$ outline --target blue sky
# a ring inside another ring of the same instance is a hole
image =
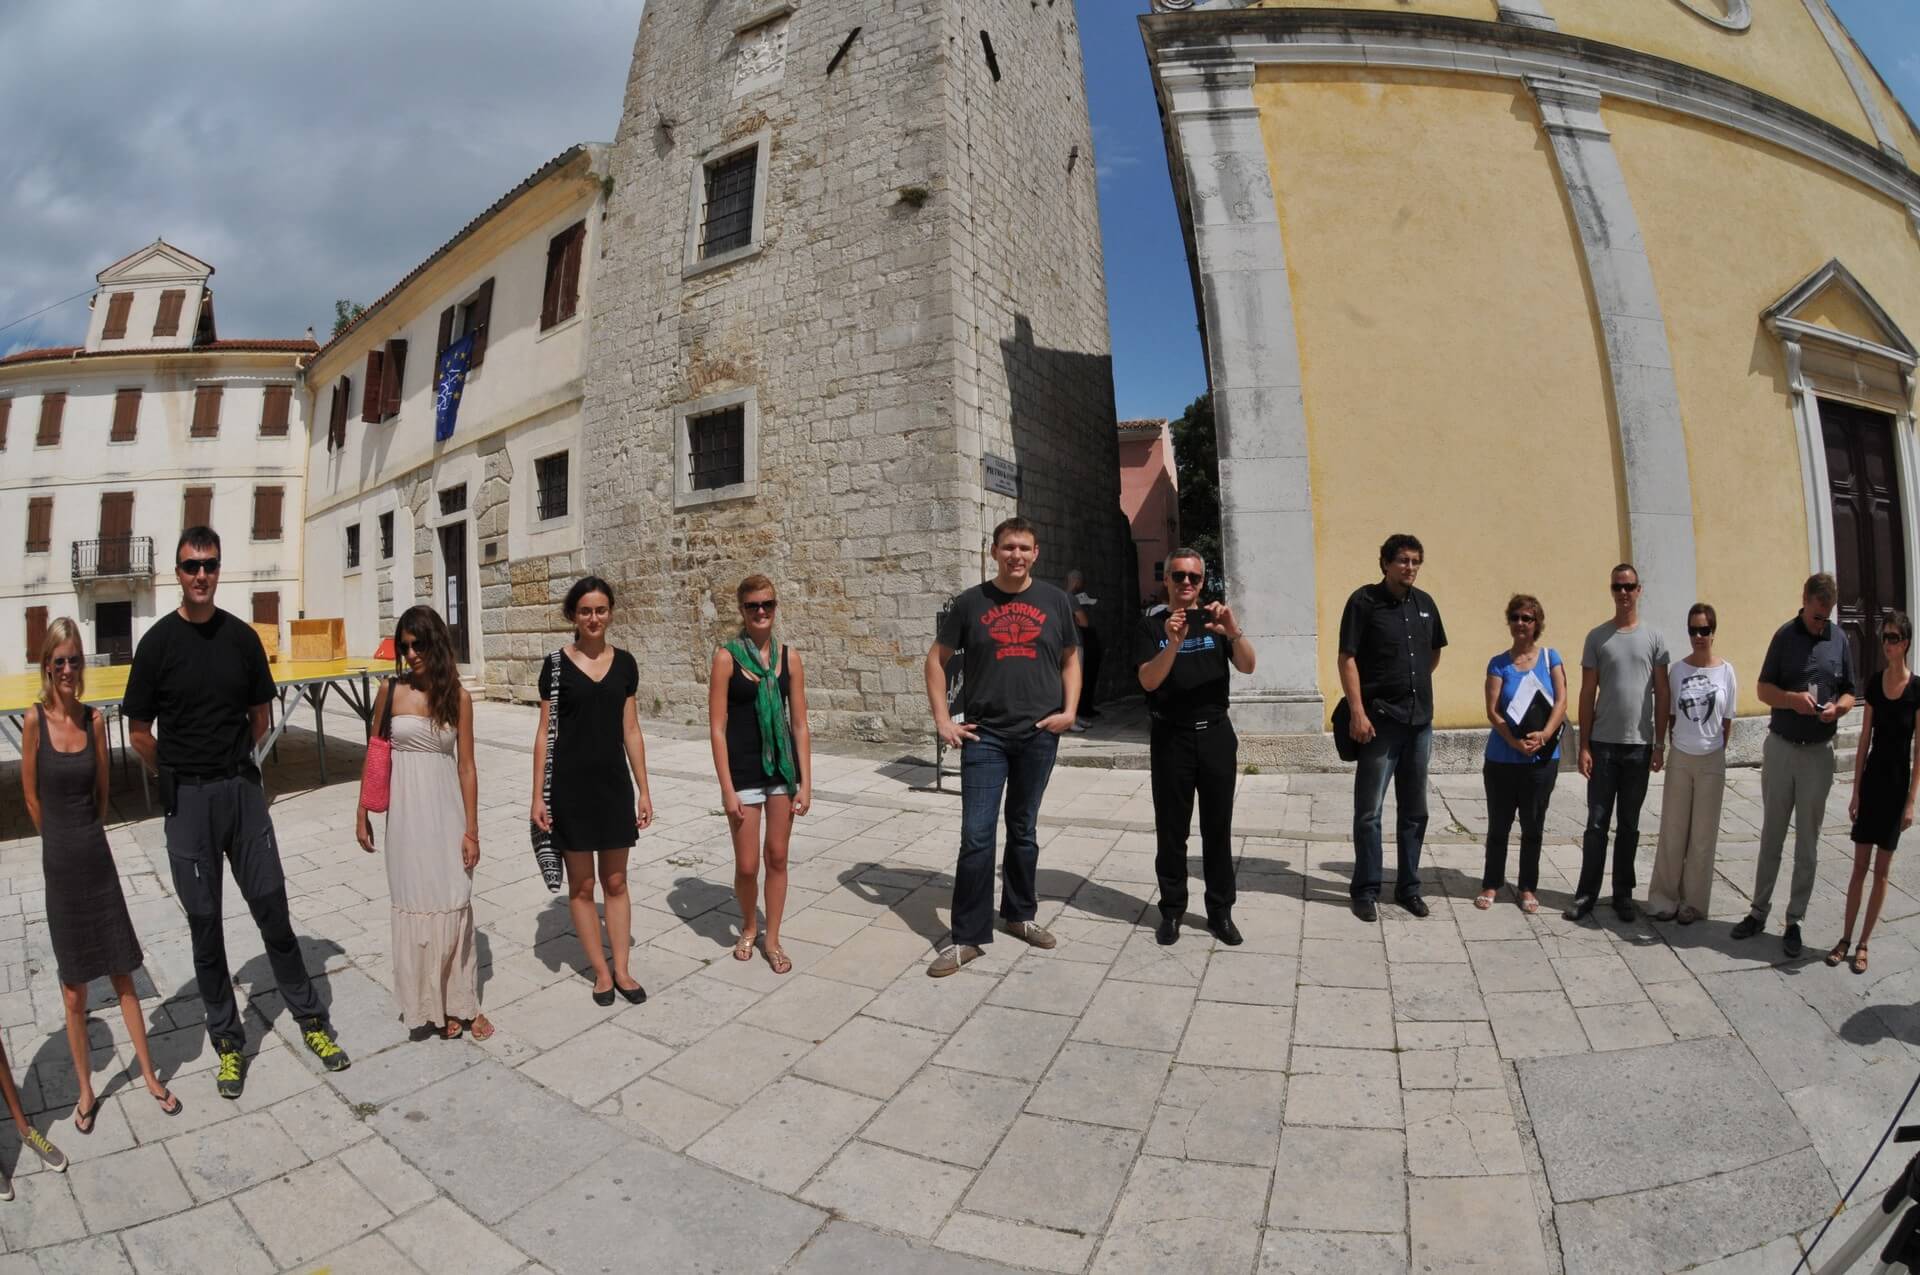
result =
[[[163,5],[107,0],[0,0],[0,117],[13,125],[0,155],[0,326],[0,352],[79,340],[94,272],[160,235],[215,266],[223,336],[297,336],[310,323],[326,334],[335,298],[374,299],[529,171],[574,142],[612,138],[643,0],[576,0],[544,6],[517,0],[459,0],[462,22],[449,27],[444,3],[336,0],[320,24],[295,0],[171,0]],[[1147,0],[1077,0],[1095,135],[1118,409],[1122,417],[1175,415],[1205,387],[1194,307],[1157,114],[1137,24]],[[1912,113],[1920,104],[1920,0],[1830,0]],[[1588,3],[1665,3],[1669,0],[1584,0]],[[11,322],[50,305],[38,319]]]

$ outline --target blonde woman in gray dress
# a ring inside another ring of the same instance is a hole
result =
[[[470,1029],[475,1040],[488,1039],[495,1029],[480,1011],[475,930],[471,906],[472,872],[480,856],[471,697],[460,684],[450,633],[441,617],[429,606],[414,606],[397,621],[393,643],[402,674],[386,685],[375,702],[374,722],[391,706],[392,768],[386,828],[393,948],[393,989],[402,1020],[410,1026],[432,1024],[449,1040]],[[357,811],[357,838],[369,854],[376,849],[364,797]]]

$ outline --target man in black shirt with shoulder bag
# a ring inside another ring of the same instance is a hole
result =
[[[216,1090],[227,1099],[241,1096],[245,1076],[244,1033],[227,964],[222,917],[223,860],[230,868],[256,923],[283,999],[310,1049],[329,1071],[345,1070],[350,1059],[335,1042],[291,927],[283,870],[252,748],[266,735],[275,688],[263,646],[249,625],[213,604],[220,567],[220,538],[209,526],[184,529],[176,547],[176,577],[184,597],[179,609],[156,620],[138,644],[123,704],[133,748],[158,776],[165,814],[165,832],[174,888],[189,920],[197,982],[206,1013],[207,1032],[218,1059]]]
[[[1150,764],[1156,831],[1156,864],[1162,917],[1155,934],[1160,945],[1176,943],[1188,896],[1187,844],[1196,795],[1199,803],[1207,927],[1223,944],[1239,945],[1243,940],[1230,915],[1237,894],[1230,832],[1237,765],[1237,739],[1228,715],[1230,669],[1252,674],[1256,655],[1230,607],[1222,603],[1198,604],[1207,569],[1198,551],[1180,547],[1165,562],[1170,608],[1142,619],[1137,673],[1151,709]]]

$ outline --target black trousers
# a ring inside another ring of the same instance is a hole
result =
[[[1098,680],[1103,658],[1103,646],[1097,629],[1089,627],[1077,629],[1082,648],[1082,683],[1076,707],[1076,716],[1085,717],[1088,710],[1096,707],[1098,700]]]
[[[1588,815],[1583,837],[1582,869],[1576,886],[1577,897],[1597,898],[1607,863],[1608,824],[1613,823],[1612,895],[1615,900],[1631,900],[1637,886],[1635,866],[1640,809],[1650,783],[1651,746],[1595,742],[1590,745],[1594,765],[1588,784]]]
[[[296,1019],[325,1018],[326,1014],[304,964],[291,924],[284,875],[264,793],[256,778],[242,776],[200,784],[179,784],[174,810],[165,817],[165,833],[175,891],[188,917],[198,986],[205,1007],[207,1034],[214,1044],[244,1045],[245,1037],[228,968],[222,920],[223,863],[229,867],[258,927],[279,989],[289,1011]]]
[[[1235,867],[1231,842],[1232,809],[1237,772],[1237,738],[1229,720],[1222,718],[1200,730],[1154,721],[1150,736],[1150,771],[1156,830],[1156,868],[1162,913],[1178,916],[1185,911],[1188,900],[1187,846],[1196,795],[1199,805],[1206,911],[1209,919],[1230,910],[1236,899]]]
[[[1517,890],[1532,893],[1538,886],[1544,822],[1558,774],[1558,762],[1510,763],[1488,761],[1483,764],[1483,779],[1487,801],[1488,827],[1481,890],[1496,890],[1504,885],[1510,834],[1517,815],[1520,828],[1520,860]]]

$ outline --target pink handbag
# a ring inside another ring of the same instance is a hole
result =
[[[390,679],[387,692],[385,708],[377,730],[367,741],[362,778],[361,805],[371,813],[384,813],[389,809],[391,784],[391,715],[393,687]]]

